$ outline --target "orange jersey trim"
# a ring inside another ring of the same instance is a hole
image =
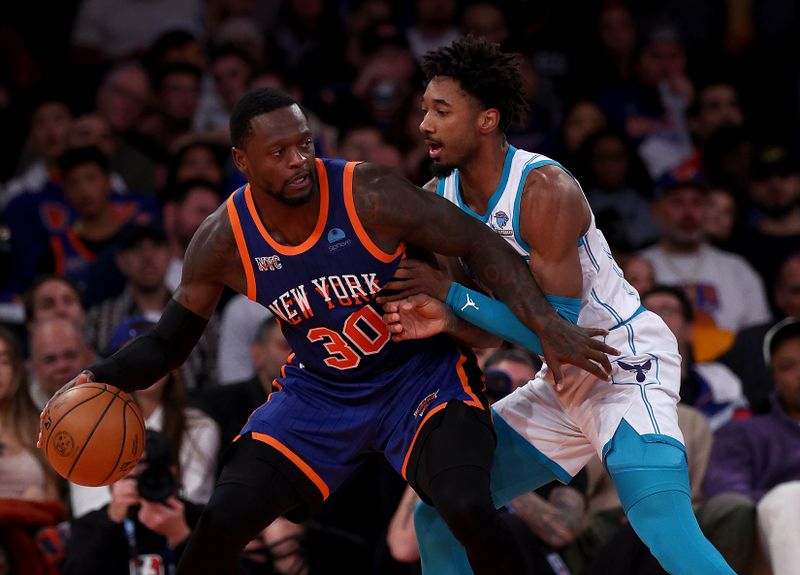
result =
[[[65,258],[63,246],[57,237],[51,236],[50,243],[54,258],[54,274],[60,277],[65,277]]]
[[[79,255],[90,263],[94,263],[97,259],[95,254],[90,250],[86,246],[72,228],[66,231],[66,237],[72,246]]]
[[[464,354],[459,351],[459,359],[456,366],[456,370],[465,393],[472,399],[463,403],[483,410],[484,407],[470,387],[468,378],[464,368],[464,364],[468,358]]]
[[[291,450],[275,438],[266,434],[252,432],[251,434],[254,439],[261,441],[271,446],[279,451],[297,466],[315,485],[320,491],[325,501],[330,496],[330,489],[322,478],[304,461]]]
[[[292,256],[301,254],[314,246],[323,233],[327,220],[329,205],[329,194],[327,173],[321,160],[317,159],[316,165],[319,182],[320,200],[319,214],[316,226],[309,237],[299,245],[295,246],[280,244],[272,238],[264,226],[255,206],[250,185],[246,185],[245,197],[249,212],[263,238],[273,249],[282,255]]]
[[[411,443],[406,453],[401,471],[402,476],[407,482],[406,473],[407,467],[411,453],[421,430],[430,418],[436,413],[444,408],[449,403],[445,402],[436,406],[426,415],[418,426]]]
[[[247,296],[251,301],[256,301],[256,286],[255,275],[250,260],[249,253],[237,211],[234,202],[232,193],[226,202],[228,214],[235,239],[246,277],[247,291]]]
[[[377,246],[368,235],[359,218],[355,206],[353,196],[353,177],[355,166],[360,162],[348,162],[345,167],[343,178],[343,196],[346,209],[350,222],[363,246],[368,250],[373,257],[384,263],[390,263],[403,253],[406,245],[401,241],[393,254],[386,253]]]

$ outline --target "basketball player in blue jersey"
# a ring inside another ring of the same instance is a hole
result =
[[[549,333],[544,355],[552,362],[574,363],[604,378],[611,368],[607,354],[616,351],[594,337],[607,331],[579,328],[556,316],[523,263],[498,236],[446,201],[418,188],[383,167],[315,158],[312,135],[304,112],[290,97],[267,88],[246,94],[230,116],[234,161],[249,181],[203,223],[188,248],[181,284],[154,330],[90,369],[73,383],[101,380],[128,391],[143,388],[183,362],[199,338],[226,285],[271,309],[294,351],[274,385],[278,390],[252,415],[228,453],[215,491],[181,558],[178,574],[232,574],[239,550],[275,518],[299,507],[315,507],[329,497],[368,452],[381,451],[427,502],[436,506],[466,549],[471,564],[477,574],[519,573],[518,552],[490,500],[489,482],[495,439],[474,355],[443,335],[401,344],[392,341],[374,298],[395,272],[408,244],[462,258],[482,281],[511,306],[530,327]],[[464,325],[462,331],[465,341],[480,330]],[[42,425],[47,427],[49,415],[45,408]]]
[[[574,323],[607,328],[606,342],[623,352],[613,363],[611,382],[573,365],[565,369],[563,379],[556,379],[547,361],[535,379],[492,406],[498,441],[491,480],[493,502],[498,506],[556,479],[566,483],[597,453],[614,480],[629,522],[667,572],[674,574],[733,574],[732,570],[699,529],[692,509],[685,451],[676,413],[680,383],[680,358],[674,337],[659,317],[641,307],[638,296],[617,266],[577,181],[554,160],[510,146],[504,134],[511,121],[520,120],[526,106],[520,77],[513,58],[486,41],[468,37],[426,55],[422,66],[428,81],[421,105],[425,116],[419,127],[429,147],[437,177],[427,187],[503,238],[519,254],[557,312]],[[536,335],[513,317],[506,305],[454,281],[425,264],[407,260],[387,287],[400,291],[394,296],[378,298],[385,303],[386,319],[395,340],[406,341],[443,332],[460,337],[463,320],[542,354]],[[471,573],[463,550],[432,507],[421,503],[414,517],[424,574],[443,575]],[[453,277],[460,267],[445,264]]]

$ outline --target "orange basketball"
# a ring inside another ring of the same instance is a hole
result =
[[[47,406],[41,424],[41,429],[46,457],[59,475],[77,484],[88,486],[98,486],[111,484],[126,475],[136,464],[142,455],[145,444],[145,428],[140,409],[126,393],[111,385],[93,382],[74,387],[65,392]]]

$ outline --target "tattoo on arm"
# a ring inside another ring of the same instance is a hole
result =
[[[246,293],[246,283],[225,205],[224,203],[217,211],[204,221],[193,237],[185,256],[180,288],[176,291],[174,298],[185,307],[197,314],[207,318],[213,314],[224,283],[241,293]]]
[[[360,164],[356,170],[357,191],[355,195],[357,212],[372,238],[382,238],[382,245],[396,246],[400,239],[446,256],[461,256],[479,279],[510,307],[528,326],[537,331],[545,329],[550,322],[559,321],[522,259],[509,245],[486,226],[470,217],[448,201],[418,188],[385,168],[371,164]]]
[[[548,501],[532,492],[519,497],[513,501],[512,505],[518,516],[526,523],[533,533],[553,548],[559,549],[570,543],[583,531],[585,516],[585,503],[582,494],[571,487],[564,486],[554,488]]]

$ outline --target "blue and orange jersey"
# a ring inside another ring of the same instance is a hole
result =
[[[278,320],[286,338],[295,353],[292,364],[299,364],[328,380],[370,380],[376,374],[401,363],[424,344],[417,342],[393,343],[382,319],[382,309],[374,301],[379,290],[393,275],[404,253],[404,244],[400,244],[394,253],[384,253],[368,236],[356,213],[353,197],[353,175],[356,163],[317,158],[316,165],[320,194],[320,212],[316,226],[309,237],[298,246],[281,245],[272,238],[259,217],[249,185],[239,188],[227,199],[227,209],[247,280],[247,296],[268,308]]]
[[[81,239],[71,226],[63,233],[51,236],[50,245],[52,251],[55,275],[68,278],[76,284],[81,293],[85,293],[91,266],[96,262],[97,256]]]

